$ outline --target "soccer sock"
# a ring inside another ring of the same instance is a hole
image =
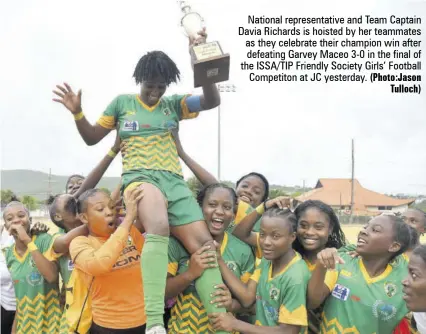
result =
[[[212,300],[211,294],[217,289],[214,288],[215,286],[223,283],[223,282],[219,267],[213,268],[205,269],[202,275],[196,280],[195,284],[197,292],[206,310],[207,314],[214,313],[227,313],[226,309],[223,307],[216,307],[216,305],[209,302]],[[215,334],[225,334],[230,333],[225,331],[216,331]]]
[[[169,238],[163,236],[151,234],[146,234],[146,240],[143,247],[141,259],[141,266],[143,282],[145,306],[145,311],[147,319],[146,329],[148,329],[156,325],[164,325],[163,315],[164,313],[165,288],[166,284],[168,259],[168,244]]]

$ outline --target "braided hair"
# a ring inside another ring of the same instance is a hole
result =
[[[262,218],[264,217],[277,218],[281,218],[286,221],[289,225],[290,229],[290,233],[295,233],[297,228],[297,219],[293,212],[290,211],[292,210],[286,209],[281,209],[277,207],[274,207],[267,209],[262,216]]]
[[[180,80],[180,72],[175,63],[164,52],[160,51],[151,51],[144,55],[138,62],[134,71],[133,77],[135,78],[136,84],[155,79],[155,78],[160,77],[164,80],[168,87],[172,82],[175,83]]]

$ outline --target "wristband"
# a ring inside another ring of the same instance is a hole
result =
[[[27,247],[29,252],[32,252],[38,250],[37,246],[36,245],[32,240],[30,243],[28,243]]]
[[[83,112],[82,111],[76,114],[73,114],[75,121],[81,120],[84,116]]]
[[[266,206],[265,208],[265,204],[264,202],[262,203],[255,209],[256,211],[259,215],[263,215],[264,211],[265,213]]]
[[[111,148],[107,155],[111,157],[111,158],[115,158],[117,154],[118,153],[114,152]]]

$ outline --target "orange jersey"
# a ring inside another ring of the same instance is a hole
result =
[[[146,323],[143,288],[140,264],[140,259],[144,238],[138,230],[133,225],[129,233],[125,228],[120,227],[107,239],[90,236],[86,237],[81,236],[74,239],[70,246],[70,254],[76,267],[84,273],[84,280],[86,284],[90,288],[93,322],[102,327],[114,329],[121,329],[139,327]]]

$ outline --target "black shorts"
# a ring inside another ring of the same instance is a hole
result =
[[[12,330],[13,323],[15,316],[15,311],[8,311],[1,307],[1,333],[5,333],[10,334]]]
[[[135,328],[123,329],[112,329],[106,328],[99,326],[94,323],[92,323],[92,325],[90,329],[90,334],[141,334],[145,333],[146,327],[146,325],[140,326]]]

